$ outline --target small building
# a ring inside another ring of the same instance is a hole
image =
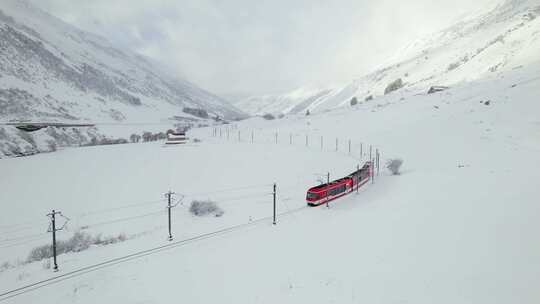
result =
[[[167,139],[166,144],[184,144],[188,142],[189,138],[185,136],[187,135],[186,134],[183,130],[182,132],[175,131],[173,132],[168,132],[167,135]]]

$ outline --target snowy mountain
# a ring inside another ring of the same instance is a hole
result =
[[[406,46],[383,67],[374,72],[350,82],[335,86],[322,88],[302,88],[280,95],[254,96],[238,101],[235,105],[252,114],[277,113],[293,114],[298,113],[323,111],[348,105],[352,98],[356,97],[361,103],[385,94],[386,88],[392,83],[397,81],[396,91],[402,90],[424,93],[433,85],[451,86],[459,83],[497,75],[502,72],[518,68],[540,60],[540,2],[536,0],[507,0],[489,10],[476,16],[469,16],[462,21],[442,31],[414,42]]]
[[[118,122],[158,122],[185,117],[191,119],[198,118],[182,111],[184,107],[206,110],[211,117],[217,115],[228,119],[233,119],[245,116],[242,112],[218,97],[184,80],[170,77],[147,59],[126,50],[121,50],[103,38],[81,31],[34,7],[24,0],[2,0],[0,7],[0,121],[65,121]]]

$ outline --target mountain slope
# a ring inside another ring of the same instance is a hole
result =
[[[222,99],[183,80],[173,78],[168,76],[145,58],[117,48],[103,38],[81,31],[32,6],[24,0],[3,0],[0,9],[0,119],[4,121],[13,120],[46,120],[63,121],[81,120],[98,122],[107,121],[132,121],[159,122],[175,116],[194,118],[182,112],[183,107],[199,108],[207,110],[211,114],[230,119],[242,117],[243,113]]]
[[[416,92],[426,92],[431,85],[453,85],[460,82],[496,76],[501,72],[517,68],[540,60],[540,2],[536,0],[507,0],[486,13],[460,22],[440,32],[414,42],[404,48],[392,59],[392,63],[372,73],[348,83],[331,87],[315,89],[301,88],[290,93],[276,96],[255,96],[240,101],[234,104],[252,114],[275,113],[302,113],[306,111],[321,111],[347,105],[352,98],[356,97],[362,102],[366,97],[383,95],[387,86],[398,79],[403,80],[403,89]]]

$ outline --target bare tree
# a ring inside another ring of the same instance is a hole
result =
[[[136,143],[140,141],[141,137],[141,136],[137,134],[133,134],[130,136],[130,140],[132,143]]]
[[[148,142],[152,140],[152,134],[151,132],[145,131],[142,136],[143,142]]]
[[[396,159],[391,159],[386,162],[386,168],[394,175],[399,175],[400,173],[400,168],[403,163],[403,160],[398,158]]]

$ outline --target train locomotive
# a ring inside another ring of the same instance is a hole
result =
[[[319,206],[330,201],[334,200],[347,194],[360,187],[368,182],[373,173],[373,163],[369,161],[364,164],[363,167],[345,177],[311,188],[307,191],[306,200],[308,206]]]

